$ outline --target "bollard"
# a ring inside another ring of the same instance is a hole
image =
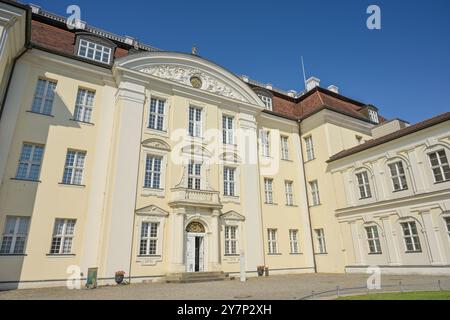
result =
[[[401,280],[399,283],[400,288],[400,292],[403,293],[403,289],[402,282]]]
[[[311,293],[311,298],[314,299],[315,295],[315,291],[313,290]]]
[[[438,280],[438,282],[439,290],[442,291],[441,280]]]
[[[337,293],[337,296],[339,299],[340,295],[340,288],[338,285],[336,289]]]

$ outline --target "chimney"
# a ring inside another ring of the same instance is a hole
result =
[[[288,96],[292,97],[296,97],[297,93],[295,90],[291,90],[288,92]]]
[[[266,89],[270,90],[274,89],[273,88],[272,84],[267,84],[266,87]]]
[[[32,13],[37,14],[39,14],[41,10],[41,7],[37,5],[30,3],[29,6],[31,7],[32,11]]]
[[[314,77],[310,77],[307,81],[306,79],[306,90],[309,91],[310,91],[316,87],[319,87],[320,85],[320,79]]]
[[[382,137],[400,130],[410,126],[411,125],[407,122],[399,119],[395,119],[388,121],[376,126],[372,128],[372,135],[373,139],[376,139]]]
[[[333,92],[339,94],[339,89],[338,87],[334,85],[330,85],[328,88],[328,90]]]

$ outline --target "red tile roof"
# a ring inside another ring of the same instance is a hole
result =
[[[344,150],[331,157],[327,162],[332,162],[360,152],[380,145],[400,138],[411,134],[431,127],[450,120],[450,111],[445,113],[410,126],[379,138],[367,141],[366,143],[362,144],[350,149]]]

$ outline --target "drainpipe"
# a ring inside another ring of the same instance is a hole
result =
[[[302,171],[304,178],[304,183],[306,195],[307,208],[308,214],[308,218],[310,226],[309,230],[310,232],[311,244],[313,257],[314,271],[316,274],[317,272],[317,266],[315,249],[314,244],[314,240],[313,233],[311,216],[309,199],[308,194],[308,187],[306,179],[306,176],[305,163],[302,155],[302,163],[301,165]],[[303,156],[303,148],[301,128],[301,124],[302,120],[299,120],[298,123],[299,132],[300,144],[301,153]]]

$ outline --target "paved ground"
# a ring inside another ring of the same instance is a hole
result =
[[[188,284],[169,284],[161,283],[137,284],[122,286],[103,287],[93,290],[70,290],[63,288],[20,290],[0,292],[0,300],[11,299],[29,299],[46,300],[50,299],[85,300],[94,300],[115,299],[126,300],[130,299],[145,300],[159,299],[164,300],[182,300],[186,299],[193,300],[243,300],[247,299],[256,300],[299,299],[309,295],[313,290],[317,293],[330,290],[336,290],[337,285],[343,288],[366,287],[367,275],[342,275],[320,274],[301,275],[272,276],[265,278],[251,278],[246,283],[242,283],[237,280],[230,281]],[[450,277],[414,276],[383,276],[382,285],[386,291],[401,291],[399,283],[401,280],[403,290],[438,290],[438,280],[441,280],[441,288],[450,290]],[[359,292],[364,293],[367,289],[343,291],[340,293],[353,294]],[[321,295],[315,295],[316,299],[336,294],[332,292]]]

